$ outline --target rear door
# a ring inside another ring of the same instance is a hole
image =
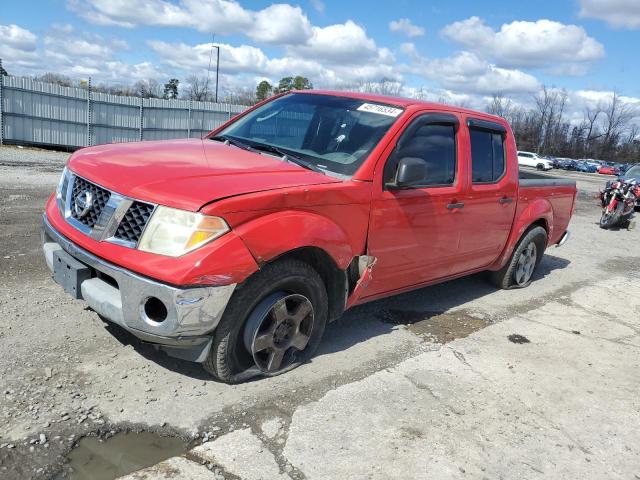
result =
[[[465,144],[469,151],[470,167],[467,171],[469,185],[461,201],[464,203],[464,222],[460,225],[461,235],[459,254],[458,273],[488,266],[497,258],[505,246],[512,227],[517,202],[518,174],[515,146],[505,127],[501,124],[474,118],[467,118],[464,127],[469,139]]]
[[[384,165],[384,173],[375,175],[382,185],[381,191],[373,195],[368,246],[368,254],[377,258],[371,284],[367,287],[366,296],[377,295],[435,280],[449,275],[457,255],[460,238],[460,228],[459,209],[454,207],[458,202],[464,188],[463,168],[460,155],[459,118],[453,114],[433,112],[418,115],[410,122]],[[399,160],[404,157],[421,158],[427,166],[426,177],[408,188],[396,189],[385,186],[394,178]]]

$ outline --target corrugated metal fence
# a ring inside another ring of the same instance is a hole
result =
[[[0,76],[0,144],[5,143],[62,146],[70,148],[106,143],[179,138],[198,138],[248,107],[240,105],[184,100],[147,99],[119,96],[90,91],[90,89],[67,87],[35,81],[28,78]]]

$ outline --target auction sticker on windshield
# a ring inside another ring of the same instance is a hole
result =
[[[393,117],[395,118],[402,113],[402,109],[400,109],[383,105],[377,104],[364,103],[358,107],[357,110],[372,113]]]

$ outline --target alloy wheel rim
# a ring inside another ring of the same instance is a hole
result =
[[[531,278],[535,267],[537,256],[537,248],[535,242],[530,242],[527,246],[521,253],[517,260],[516,267],[514,274],[514,278],[517,284],[522,285],[528,282]]]
[[[309,342],[314,323],[314,314],[312,302],[304,295],[280,293],[270,296],[258,305],[247,322],[244,339],[245,346],[250,353],[256,366],[262,371],[268,373],[274,373],[286,368],[294,362],[298,353],[305,350]]]

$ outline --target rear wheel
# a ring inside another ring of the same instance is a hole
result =
[[[321,340],[328,317],[328,301],[325,285],[317,272],[305,262],[293,259],[287,259],[267,265],[237,288],[228,305],[221,321],[215,331],[211,350],[203,365],[205,370],[225,383],[238,383],[256,376],[274,376],[293,369],[311,358]]]
[[[509,261],[502,269],[491,273],[492,282],[502,289],[522,288],[526,287],[531,283],[532,277],[543,256],[547,241],[547,234],[545,229],[539,226],[536,226],[529,229],[523,236],[516,247]]]

